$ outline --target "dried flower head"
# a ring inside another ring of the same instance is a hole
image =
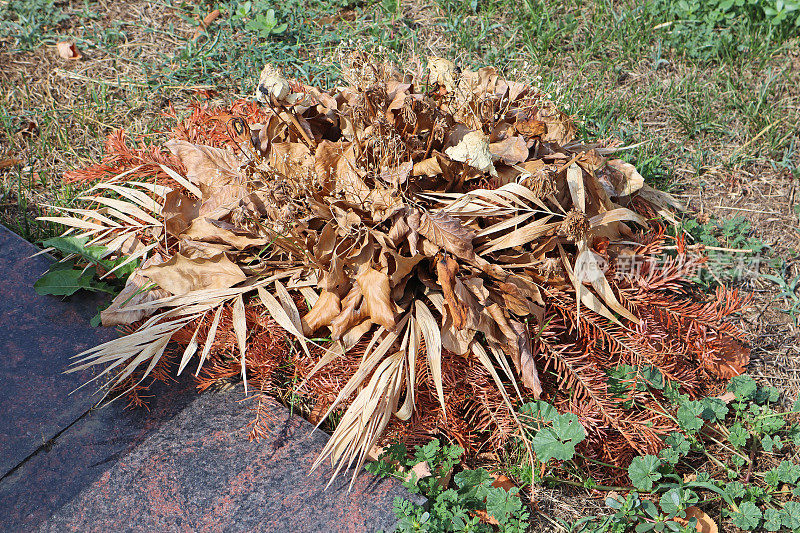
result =
[[[590,228],[589,220],[585,214],[577,210],[574,209],[569,211],[561,224],[559,231],[569,239],[576,242],[580,241],[585,239]]]

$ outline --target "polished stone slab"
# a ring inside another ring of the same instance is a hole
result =
[[[248,442],[248,423],[253,419],[252,400],[242,402],[243,394],[239,392],[201,394],[172,419],[163,424],[132,451],[115,462],[92,484],[45,522],[40,531],[215,531],[226,532],[249,531],[297,533],[302,532],[361,532],[393,529],[396,521],[392,511],[394,497],[401,496],[420,502],[419,497],[410,495],[395,479],[379,479],[362,471],[349,492],[350,474],[340,475],[329,488],[325,488],[332,471],[329,462],[310,473],[311,464],[329,438],[321,431],[312,432],[313,427],[273,400],[266,400],[263,405],[268,435],[259,442]]]
[[[87,294],[62,300],[51,296],[39,296],[33,289],[33,284],[48,268],[54,259],[46,255],[32,256],[40,250],[0,224],[0,414],[0,478],[85,413],[98,400],[87,390],[72,395],[68,394],[85,382],[91,374],[63,374],[69,363],[69,357],[117,336],[113,330],[90,327],[89,320],[96,314],[103,297]]]
[[[97,483],[108,470],[183,409],[197,396],[192,381],[185,378],[179,382],[166,385],[157,382],[152,388],[147,408],[130,408],[122,401],[91,409],[15,469],[0,480],[0,531],[34,531],[88,488]]]

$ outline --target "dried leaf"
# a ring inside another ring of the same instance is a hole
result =
[[[455,65],[449,60],[442,58],[428,57],[428,67],[430,75],[430,82],[439,85],[444,88],[447,93],[452,93],[455,89],[455,81],[456,77],[455,70]]]
[[[540,380],[532,352],[531,341],[530,335],[525,325],[512,319],[509,324],[516,335],[517,351],[519,354],[520,363],[518,369],[524,386],[532,391],[532,395],[534,399],[538,399],[542,393],[542,389]]]
[[[638,172],[634,166],[628,163],[618,159],[614,159],[607,162],[608,166],[620,172],[624,178],[613,184],[613,194],[609,193],[610,196],[627,196],[641,189],[644,184],[644,179]]]
[[[239,295],[235,298],[232,313],[232,320],[234,332],[237,340],[237,343],[240,354],[241,374],[244,385],[245,394],[247,394],[247,385],[246,362],[245,356],[247,345],[247,332],[246,319],[243,296]]]
[[[175,295],[181,295],[198,290],[227,288],[244,281],[246,277],[239,266],[232,262],[224,253],[208,259],[202,258],[190,259],[179,253],[175,255],[166,262],[141,269],[139,273],[151,279],[160,287]]]
[[[383,326],[388,330],[393,330],[396,324],[395,318],[390,297],[391,290],[388,276],[384,273],[369,267],[361,270],[356,279],[364,298],[364,305],[366,309],[367,316],[374,322]]]
[[[439,284],[442,288],[446,303],[449,309],[452,322],[455,328],[460,329],[464,328],[465,318],[465,312],[461,304],[457,299],[454,291],[455,275],[458,269],[458,263],[450,257],[447,256],[436,261],[436,269]]]
[[[147,310],[143,309],[133,310],[128,310],[124,307],[130,307],[168,297],[170,293],[160,288],[154,286],[153,281],[141,274],[142,267],[130,274],[122,291],[114,298],[109,306],[100,312],[102,326],[111,326],[131,324],[152,314],[156,309]],[[149,266],[156,263],[148,261],[142,266]]]
[[[198,186],[202,192],[204,198],[208,198],[218,189],[222,186],[242,181],[244,177],[240,170],[242,163],[230,152],[224,149],[209,146],[192,144],[186,141],[173,139],[165,143],[166,147],[181,160],[187,170],[187,177],[190,182]]]
[[[78,60],[83,56],[78,50],[74,42],[68,41],[61,41],[56,44],[57,53],[62,59],[71,60]]]
[[[270,242],[270,239],[264,238],[255,238],[239,235],[224,227],[225,224],[205,217],[199,217],[194,219],[190,226],[180,235],[184,238],[196,241],[223,244],[232,246],[239,250],[254,246],[263,246]]]
[[[493,157],[500,160],[504,163],[511,165],[521,163],[527,160],[529,154],[529,150],[526,142],[524,138],[520,136],[512,136],[498,142],[489,143],[489,149]]]
[[[177,190],[167,193],[162,211],[164,219],[165,230],[173,236],[177,236],[187,229],[191,223],[199,214],[200,203],[191,199],[190,197]]]
[[[695,506],[690,506],[685,509],[685,518],[677,516],[672,519],[684,526],[687,526],[690,518],[696,518],[697,520],[696,530],[700,533],[718,533],[719,529],[715,521],[708,515],[697,507]]]
[[[493,164],[488,138],[482,131],[471,131],[465,135],[457,145],[445,149],[445,153],[451,160],[464,162],[468,165],[482,172],[487,172],[492,176],[497,176],[497,172]]]
[[[460,258],[470,262],[474,257],[472,242],[474,235],[471,230],[462,225],[460,221],[443,211],[427,212],[421,214],[416,210],[412,210],[407,218],[407,222],[411,229],[427,238],[431,242]]]
[[[340,298],[334,293],[323,289],[317,301],[303,319],[303,331],[306,336],[310,336],[320,328],[326,326],[330,325],[333,319],[341,313],[341,303]]]
[[[415,300],[415,318],[420,327],[422,336],[424,339],[427,352],[429,365],[434,382],[443,415],[446,419],[447,413],[444,397],[441,366],[441,353],[442,345],[440,331],[439,327],[431,312],[425,304],[420,300]]]

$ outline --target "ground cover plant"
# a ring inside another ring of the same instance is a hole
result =
[[[0,141],[1,221],[32,240],[53,238],[61,232],[57,224],[33,220],[38,214],[58,215],[43,204],[81,208],[71,201],[89,186],[61,181],[61,174],[101,160],[105,135],[125,127],[135,148],[140,141],[159,146],[177,119],[188,118],[197,102],[229,107],[234,95],[250,94],[262,62],[278,63],[302,82],[329,88],[340,78],[338,47],[365,49],[379,57],[407,57],[411,52],[448,57],[465,69],[494,64],[514,79],[531,82],[575,119],[579,139],[615,138],[637,146],[616,156],[634,165],[650,185],[669,190],[691,208],[679,231],[667,228],[667,236],[687,235],[686,251],[709,254],[709,261],[690,277],[710,289],[730,284],[753,295],[752,307],[736,319],[753,345],[749,372],[784,392],[777,404],[769,403],[776,412],[787,411],[796,395],[797,223],[792,175],[797,175],[797,34],[791,28],[792,3],[755,2],[683,3],[551,2],[388,2],[360,3],[132,3],[106,13],[96,3],[5,3],[0,31],[2,137]],[[523,443],[510,438],[506,448],[462,455],[462,465],[507,473],[536,506],[530,517],[548,531],[562,527],[543,518],[598,514],[582,496],[588,488],[602,502],[604,482],[581,472],[584,461],[552,459],[533,473]],[[68,276],[63,292],[97,284],[92,290],[118,290],[124,285],[125,271],[97,279],[113,267],[83,256]],[[286,365],[276,370],[277,394],[314,420],[325,412],[314,412],[315,403],[290,392],[300,381]],[[682,476],[708,472],[711,480],[724,489],[728,473],[712,469],[714,462],[695,445],[676,470]],[[639,499],[620,506],[618,529],[656,521],[641,508],[652,497],[639,489]],[[698,505],[728,531],[737,528],[724,513],[735,510],[708,491],[694,489],[700,498]],[[783,447],[769,450],[749,441],[743,455],[792,461],[794,453],[790,435],[779,434]],[[748,493],[745,497],[763,513],[757,528],[774,527],[782,505]],[[72,39],[83,56],[80,60],[60,60],[49,46]],[[664,411],[675,415],[683,402],[654,389]],[[607,375],[618,387],[628,373],[622,364]],[[661,479],[654,484],[656,510],[661,514],[659,483],[673,482]],[[727,463],[727,452],[708,448],[709,455]],[[238,372],[233,360],[223,368],[231,381]],[[762,473],[776,466],[756,462],[751,472]],[[620,502],[631,486],[620,477]],[[719,425],[734,425],[734,408]],[[664,251],[673,255],[674,240],[667,239]],[[57,241],[67,254],[74,243]],[[672,469],[662,462],[658,467],[662,476]],[[749,464],[739,471],[741,483],[747,476]],[[207,388],[220,380],[207,379],[199,384]],[[777,21],[769,9],[786,11]],[[202,23],[218,9],[218,19]],[[529,441],[543,428],[529,430]]]

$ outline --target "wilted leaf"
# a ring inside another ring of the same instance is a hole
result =
[[[455,275],[458,269],[458,263],[448,256],[436,261],[436,270],[439,283],[442,288],[446,303],[450,311],[450,315],[455,328],[462,329],[465,321],[464,310],[461,304],[457,299],[454,291]]]
[[[165,143],[166,147],[181,160],[187,170],[187,178],[201,189],[204,198],[209,198],[219,187],[243,180],[243,176],[240,170],[242,162],[227,150],[210,146],[196,145],[186,141],[173,139]]]
[[[199,214],[200,203],[191,199],[190,197],[177,190],[167,193],[162,211],[166,231],[174,236],[177,236],[187,229],[192,222]]]
[[[498,176],[492,161],[492,155],[487,136],[481,131],[471,131],[465,135],[457,145],[445,149],[445,154],[453,160],[464,162],[468,165],[482,172],[487,172],[492,176]]]
[[[78,50],[74,42],[68,41],[61,41],[56,44],[57,53],[62,59],[71,60],[77,60],[81,58],[82,54]]]
[[[341,313],[341,303],[340,299],[335,293],[327,291],[322,291],[317,301],[303,319],[303,328],[305,336],[310,336],[321,327],[329,325],[334,318]]]
[[[492,156],[509,165],[512,165],[526,161],[529,154],[529,150],[526,142],[524,138],[520,136],[512,136],[498,142],[490,143],[489,148]]]
[[[238,295],[235,299],[232,311],[232,324],[237,341],[237,343],[240,354],[241,375],[243,380],[245,394],[247,394],[247,386],[246,363],[245,357],[247,345],[247,330],[244,303],[242,295]]]
[[[153,281],[140,274],[140,268],[129,276],[123,289],[112,301],[108,307],[100,312],[101,321],[103,326],[110,326],[131,324],[154,313],[157,308],[128,310],[126,307],[136,306],[166,297],[171,294],[160,288],[156,287]],[[156,263],[151,259],[144,263],[143,267],[149,266]]]
[[[190,259],[180,254],[176,254],[166,262],[141,269],[139,273],[151,279],[160,287],[175,295],[182,295],[197,290],[227,288],[244,281],[246,277],[239,266],[234,263],[223,253],[211,258],[202,258]]]
[[[542,392],[542,389],[537,369],[533,356],[530,336],[525,325],[517,321],[511,320],[509,324],[516,335],[517,349],[519,354],[520,364],[519,369],[523,384],[527,388],[532,391],[533,398],[538,400]]]
[[[452,93],[455,88],[455,65],[449,60],[442,58],[428,57],[428,67],[430,75],[430,82],[439,85],[445,89],[447,93]]]
[[[674,517],[673,520],[684,526],[687,526],[690,518],[696,518],[697,520],[696,530],[700,533],[718,533],[719,529],[715,521],[708,515],[697,507],[695,506],[690,506],[685,509],[685,518],[678,516]]]
[[[407,222],[411,229],[426,237],[429,241],[462,259],[469,261],[475,258],[472,243],[474,236],[473,232],[462,225],[460,221],[443,211],[420,213],[416,210],[412,210],[407,218]]]
[[[184,238],[196,241],[209,242],[229,245],[241,250],[251,246],[265,246],[270,240],[266,238],[254,238],[234,233],[231,229],[225,228],[225,223],[203,217],[199,217],[194,219],[189,228],[184,231],[181,236]]]
[[[392,307],[393,305],[390,299],[390,288],[388,276],[384,273],[369,267],[363,269],[358,275],[356,279],[364,298],[364,304],[366,308],[367,314],[373,322],[380,324],[388,330],[393,330],[396,324],[395,316]]]
[[[611,176],[621,176],[621,179],[610,178],[612,190],[607,190],[610,196],[627,196],[641,189],[644,184],[644,179],[634,166],[628,163],[618,159],[608,160],[607,165],[620,173],[616,175],[612,172],[605,175]]]

